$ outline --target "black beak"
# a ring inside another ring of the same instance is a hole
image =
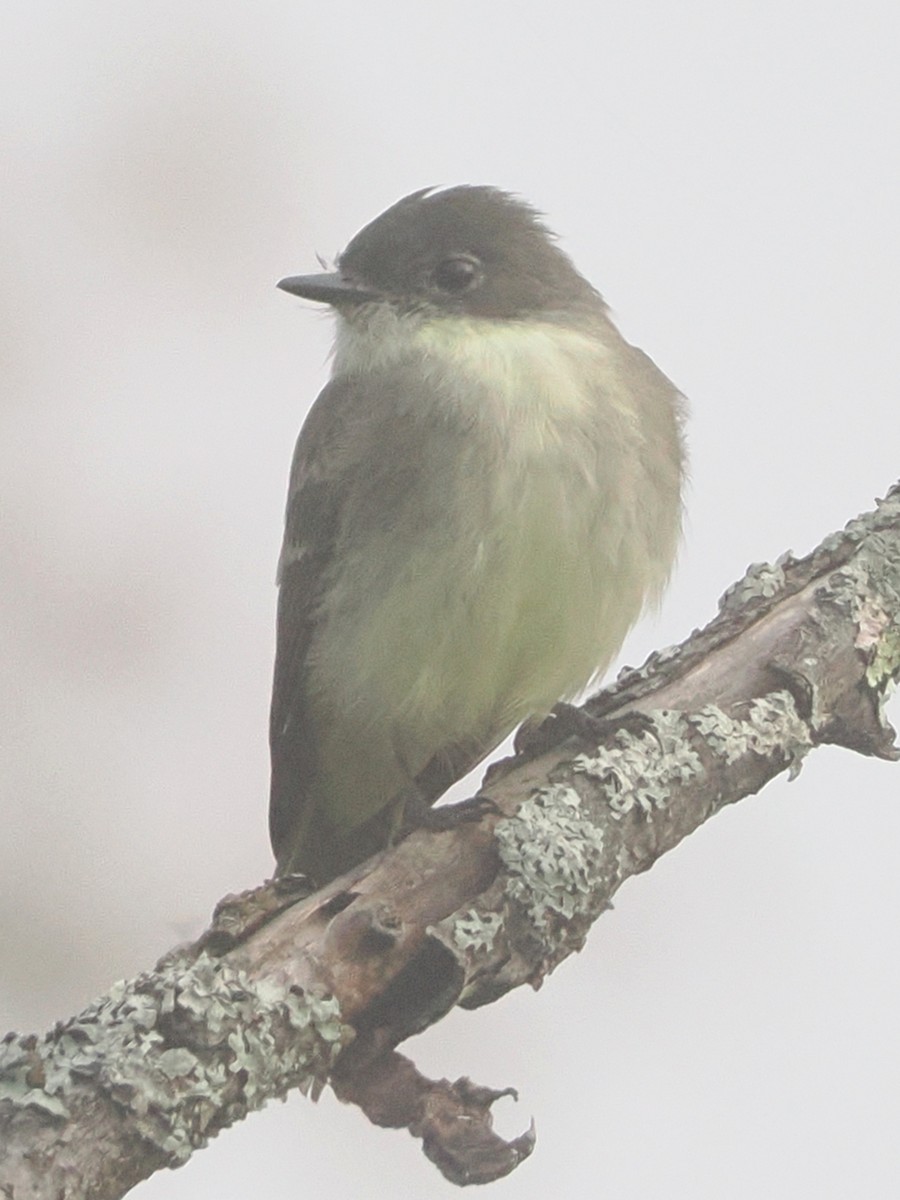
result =
[[[380,298],[378,293],[361,285],[342,277],[338,272],[288,277],[278,281],[277,287],[292,294],[314,301],[328,304],[338,307],[365,303]]]

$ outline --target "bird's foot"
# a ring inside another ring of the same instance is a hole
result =
[[[606,741],[619,730],[625,730],[639,736],[653,729],[653,719],[642,712],[634,710],[609,718],[593,716],[583,708],[562,702],[555,705],[549,716],[542,721],[533,725],[526,723],[520,729],[515,740],[515,752],[527,759],[533,759],[560,746],[563,742],[573,737],[597,745]]]
[[[467,799],[438,807],[426,807],[424,811],[419,813],[416,827],[436,832],[451,830],[464,824],[477,822],[489,815],[495,815],[500,811],[497,805],[489,797],[480,794]]]
[[[465,800],[437,807],[431,805],[417,788],[412,788],[404,799],[392,843],[400,840],[417,829],[425,829],[435,832],[452,830],[463,824],[477,822],[487,815],[494,814],[499,810],[494,802],[486,796],[480,794]]]

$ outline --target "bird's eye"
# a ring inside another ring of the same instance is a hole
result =
[[[441,291],[452,294],[461,294],[469,290],[481,282],[482,276],[481,262],[473,255],[455,255],[440,261],[433,274],[434,285]]]

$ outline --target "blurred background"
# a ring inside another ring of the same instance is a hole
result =
[[[634,663],[710,618],[720,593],[753,561],[805,550],[865,508],[900,475],[900,87],[896,70],[900,14],[888,0],[555,3],[300,2],[36,0],[5,6],[0,71],[3,194],[0,233],[0,1029],[41,1030],[202,928],[216,899],[268,875],[266,722],[273,644],[274,580],[289,459],[300,422],[327,375],[330,320],[273,287],[282,275],[313,270],[394,199],[425,184],[494,183],[532,199],[609,302],[626,337],[645,348],[689,397],[692,474],[684,550],[661,614],[636,628],[620,661]],[[728,1200],[897,1196],[900,1179],[900,1040],[897,1035],[900,767],[823,749],[790,786],[781,781],[715,819],[642,878],[627,883],[579,957],[564,964],[538,995],[522,991],[478,1013],[456,1013],[407,1047],[425,1072],[520,1088],[521,1103],[502,1102],[497,1123],[510,1136],[537,1118],[537,1151],[492,1197]],[[182,1167],[138,1186],[135,1200],[242,1200],[264,1181],[268,1200],[300,1195],[443,1198],[455,1195],[406,1134],[374,1129],[327,1093],[317,1106],[297,1097],[255,1115]]]

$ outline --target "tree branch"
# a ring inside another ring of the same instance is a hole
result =
[[[465,1080],[430,1082],[394,1050],[401,1041],[440,1019],[452,1006],[477,1007],[524,983],[538,988],[552,968],[578,948],[625,878],[643,871],[722,807],[757,791],[781,771],[796,775],[807,752],[829,742],[892,760],[899,756],[882,710],[885,694],[900,674],[900,486],[877,509],[826,540],[808,557],[755,566],[724,596],[717,618],[681,645],[656,654],[588,702],[578,720],[563,711],[534,734],[516,756],[490,768],[482,792],[494,805],[477,821],[443,832],[421,831],[314,895],[297,901],[273,883],[219,904],[212,926],[196,944],[176,949],[148,973],[124,984],[42,1037],[9,1034],[0,1046],[0,1194],[12,1198],[116,1198],[161,1166],[179,1164],[218,1131],[294,1086],[316,1095],[326,1081],[378,1123],[409,1128],[447,1177],[458,1183],[485,1182],[508,1172],[532,1150],[532,1132],[506,1143],[491,1130],[490,1105],[501,1094]]]

